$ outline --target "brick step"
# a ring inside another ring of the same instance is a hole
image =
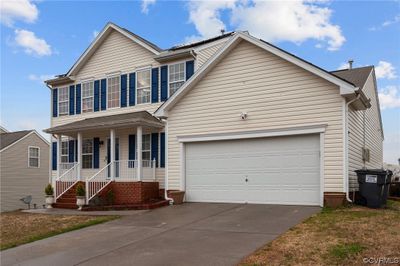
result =
[[[77,203],[54,203],[53,206],[55,208],[70,209],[76,209],[79,207],[75,204]]]
[[[74,194],[75,195],[64,194],[60,197],[62,198],[66,198],[71,199],[72,198],[76,199],[76,195]]]
[[[56,200],[58,201],[55,202],[60,203],[69,203],[73,204],[76,203],[76,198],[64,198],[62,197]]]

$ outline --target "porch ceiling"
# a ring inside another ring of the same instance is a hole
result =
[[[113,115],[89,118],[58,126],[50,128],[44,130],[44,132],[51,134],[60,134],[78,132],[89,130],[97,129],[120,128],[124,128],[132,126],[144,126],[154,128],[164,128],[164,123],[146,111],[139,111],[141,112],[136,112]]]

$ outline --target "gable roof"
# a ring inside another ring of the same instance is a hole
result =
[[[2,152],[7,149],[11,147],[20,141],[29,136],[33,134],[37,135],[41,140],[49,146],[51,146],[50,145],[49,141],[48,141],[35,130],[25,130],[21,131],[9,132],[0,134],[0,152]]]
[[[0,134],[0,150],[2,150],[12,144],[24,137],[30,133],[34,131],[32,130],[26,130],[22,131],[10,132]]]
[[[110,21],[97,36],[95,39],[79,58],[71,68],[66,74],[61,76],[70,76],[74,74],[76,70],[77,70],[86,62],[112,30],[114,30],[120,33],[151,52],[156,55],[160,53],[163,50],[156,45],[124,28],[122,28],[115,24]]]
[[[215,54],[197,71],[194,74],[188,81],[183,84],[181,88],[174,93],[168,100],[161,105],[155,113],[156,116],[161,117],[167,117],[167,111],[170,109],[196,84],[241,41],[247,41],[277,56],[302,68],[340,87],[340,95],[354,94],[358,89],[355,85],[350,82],[308,62],[269,43],[256,38],[248,34],[240,32],[235,32],[229,41]]]
[[[341,70],[331,71],[331,73],[354,84],[358,87],[361,88],[364,86],[371,72],[374,68],[373,66],[368,66],[364,67],[349,69],[345,69]]]

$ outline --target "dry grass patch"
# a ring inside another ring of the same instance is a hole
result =
[[[1,235],[0,236],[0,250],[6,249],[52,236],[66,232],[101,223],[118,218],[118,216],[98,216],[64,215],[58,215],[36,214],[17,211],[11,212],[1,213],[0,218]]]
[[[400,202],[389,201],[387,209],[370,209],[357,206],[338,209],[331,209],[325,208],[319,213],[311,217],[304,222],[296,226],[272,242],[263,247],[242,261],[240,265],[355,265],[363,265],[363,258],[368,257],[375,257],[400,258]]]

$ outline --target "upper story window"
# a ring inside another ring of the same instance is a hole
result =
[[[59,88],[58,97],[58,102],[59,116],[68,115],[69,111],[69,92],[68,87],[61,87],[63,88]]]
[[[169,65],[169,96],[171,96],[182,86],[185,81],[185,64],[183,61],[182,63],[172,64],[174,65]]]
[[[84,169],[88,169],[93,168],[93,140],[91,139],[86,139],[82,141],[82,168]]]
[[[39,147],[29,147],[28,154],[28,161],[29,167],[39,168],[40,155],[40,151]]]
[[[107,108],[115,108],[120,107],[120,77],[118,76],[114,77],[112,77],[108,78],[107,83]]]
[[[137,102],[138,104],[145,103],[149,103],[150,101],[150,96],[151,92],[150,85],[150,79],[151,75],[150,73],[150,69],[145,69],[147,70],[142,70],[137,72]]]
[[[84,113],[89,112],[93,112],[94,91],[94,83],[92,82],[87,82],[82,84],[82,112]]]
[[[68,163],[69,161],[69,148],[68,141],[62,141],[61,144],[61,163]]]

